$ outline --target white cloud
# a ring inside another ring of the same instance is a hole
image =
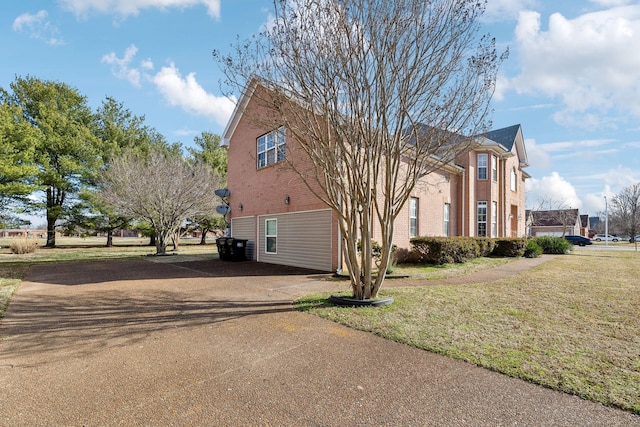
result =
[[[189,73],[184,79],[175,65],[172,63],[168,66],[164,67],[154,76],[150,80],[155,84],[157,88],[163,95],[166,101],[171,105],[180,107],[187,112],[210,118],[223,127],[227,122],[231,115],[235,106],[235,100],[231,100],[226,97],[218,97],[208,93],[196,80],[195,73]]]
[[[209,118],[219,125],[224,127],[234,110],[236,101],[223,96],[219,97],[209,93],[197,82],[195,73],[190,73],[183,77],[173,62],[162,68],[156,74],[152,74],[154,67],[153,63],[150,59],[142,60],[137,68],[131,66],[139,49],[134,45],[130,45],[125,51],[124,55],[121,59],[113,52],[103,55],[101,62],[111,64],[113,76],[126,80],[136,87],[141,87],[144,81],[151,82],[162,95],[169,105],[179,107],[188,113]]]
[[[114,51],[102,56],[101,62],[109,64],[112,66],[112,73],[118,78],[127,80],[136,87],[141,87],[141,73],[138,69],[129,67],[134,58],[138,50],[136,46],[132,44],[125,51],[123,58],[118,58]],[[147,67],[153,67],[151,61],[147,60],[142,62],[141,67],[144,69],[150,69]]]
[[[56,26],[52,25],[48,19],[48,14],[46,10],[41,10],[34,14],[24,13],[16,18],[13,23],[12,30],[20,32],[24,31],[29,33],[30,37],[39,40],[45,41],[47,44],[55,46],[64,44],[64,41],[60,35],[60,32]]]
[[[581,209],[581,214],[587,214],[590,216],[599,216],[598,214],[605,211],[604,193],[589,193],[583,197],[584,201],[584,205],[582,211]]]
[[[518,57],[521,69],[519,75],[502,83],[501,94],[508,88],[521,93],[550,96],[561,100],[565,108],[555,114],[554,119],[561,124],[592,128],[616,124],[609,115],[618,116],[622,120],[640,116],[640,75],[637,71],[640,67],[640,55],[635,54],[640,43],[640,5],[634,4],[585,14],[570,20],[557,12],[549,16],[548,31],[542,31],[540,14],[533,11],[521,11],[515,32]]]
[[[536,143],[535,139],[526,139],[525,143],[527,154],[528,162],[531,167],[544,168],[550,167],[551,163],[551,157],[548,152]]]
[[[220,19],[220,0],[59,0],[60,5],[65,9],[79,16],[85,17],[92,12],[108,14],[116,14],[124,18],[137,15],[144,9],[154,8],[163,10],[169,8],[187,8],[201,5],[206,7],[208,15],[215,19]]]
[[[539,179],[531,178],[526,181],[526,188],[527,208],[532,209],[542,208],[545,209],[569,209],[567,208],[580,209],[582,206],[582,202],[578,196],[574,186],[556,172],[552,172],[551,175],[543,177]]]
[[[485,13],[482,18],[483,21],[488,22],[497,22],[510,20],[514,20],[518,17],[518,12],[522,10],[531,8],[536,4],[536,0],[492,0],[488,1]]]
[[[618,166],[605,172],[603,179],[605,184],[616,194],[625,188],[634,184],[640,182],[640,170],[624,167],[618,164]]]
[[[600,6],[607,7],[621,6],[629,4],[634,0],[589,0],[590,2]]]

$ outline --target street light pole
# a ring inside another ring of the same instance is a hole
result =
[[[605,246],[608,246],[608,209],[607,198],[605,194],[604,198],[605,202]]]

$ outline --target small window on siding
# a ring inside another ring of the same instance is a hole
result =
[[[277,252],[277,219],[265,219],[265,253],[276,254]]]
[[[410,198],[409,203],[409,237],[413,238],[414,237],[418,236],[418,198]]]
[[[479,153],[477,157],[478,180],[486,180],[488,176],[488,154],[484,153]]]

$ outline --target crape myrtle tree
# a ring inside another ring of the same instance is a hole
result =
[[[207,165],[211,168],[215,175],[221,177],[220,188],[226,186],[227,168],[227,150],[220,145],[221,139],[219,135],[208,132],[203,132],[194,138],[195,147],[190,147],[187,149],[192,158]],[[208,232],[225,227],[225,221],[223,216],[214,212],[210,215],[190,218],[190,224],[197,229],[202,231],[200,244],[205,245]]]
[[[214,192],[221,180],[219,176],[214,175],[210,167],[200,162],[194,162],[184,158],[181,154],[166,150],[154,148],[146,155],[128,149],[114,158],[107,169],[102,174],[99,186],[101,198],[107,203],[114,207],[118,214],[145,221],[151,224],[155,235],[156,255],[165,255],[168,241],[178,233],[184,221],[191,217],[211,215],[215,210],[216,201]]]
[[[225,84],[235,93],[250,81],[257,81],[270,89],[253,95],[272,115],[251,118],[259,125],[275,129],[283,125],[313,164],[302,169],[290,164],[313,192],[336,212],[343,241],[343,254],[355,298],[366,299],[377,297],[391,256],[395,220],[421,178],[450,161],[469,146],[472,137],[489,130],[490,100],[494,92],[497,69],[507,53],[497,53],[494,39],[479,34],[479,19],[487,5],[481,0],[274,0],[274,23],[254,39],[238,43],[230,53],[213,52],[226,74]],[[379,274],[374,274],[371,239],[374,227],[382,235]]]
[[[31,180],[31,184],[45,196],[37,202],[36,208],[42,207],[46,210],[47,228],[47,236],[46,247],[54,247],[56,223],[76,201],[76,196],[83,183],[90,177],[99,166],[99,140],[90,132],[93,115],[85,97],[76,89],[60,82],[40,80],[34,77],[18,77],[11,85],[13,93],[10,97],[12,103],[19,108],[25,120],[37,131],[32,163],[37,169]]]
[[[625,188],[611,199],[611,206],[609,210],[610,221],[617,231],[634,237],[640,234],[640,183],[637,183]]]

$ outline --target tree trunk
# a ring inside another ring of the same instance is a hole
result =
[[[112,247],[113,245],[113,230],[109,229],[107,232],[107,238],[106,247]]]
[[[176,231],[178,232],[172,233],[171,239],[172,237],[173,249],[175,251],[177,251],[179,247],[180,231]]]
[[[54,248],[56,244],[55,239],[55,225],[56,219],[49,216],[47,216],[47,237],[45,247],[47,247]]]
[[[47,241],[44,247],[55,247],[55,225],[58,218],[62,212],[66,194],[64,190],[51,186],[46,189],[46,205],[47,227]]]
[[[167,235],[166,235],[162,233],[158,233],[155,237],[156,256],[157,255],[166,255],[166,251],[167,241],[169,237],[168,233]]]
[[[206,245],[206,238],[207,232],[210,230],[205,228],[205,229],[202,230],[202,234],[200,243],[198,244],[202,245]]]

